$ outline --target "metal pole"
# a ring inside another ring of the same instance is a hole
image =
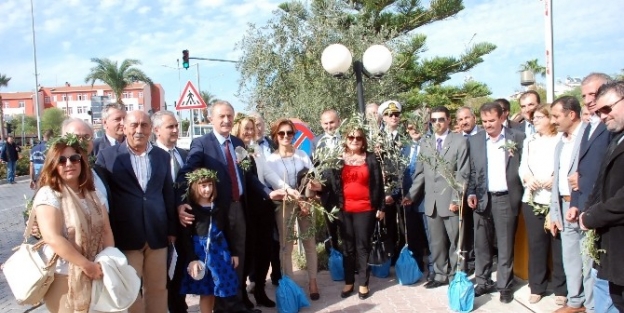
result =
[[[554,67],[553,44],[553,31],[552,4],[552,0],[544,0],[545,6],[545,28],[546,60],[546,94],[548,103],[552,103],[554,100]]]
[[[23,115],[22,113],[22,121],[21,125],[22,129],[22,145],[26,144],[25,143],[25,129],[24,124],[25,112],[25,110]]]
[[[201,97],[200,79],[200,76],[199,63],[196,63],[197,77],[197,90],[199,93],[199,95],[197,96]],[[201,114],[201,109],[198,111],[200,112],[200,116],[199,120],[202,121],[203,121],[203,114]]]
[[[365,113],[364,93],[362,77],[363,71],[363,63],[360,61],[355,61],[353,65],[356,78],[356,88],[358,108],[360,113]]]
[[[31,24],[32,30],[33,52],[34,63],[35,77],[35,110],[37,125],[37,130],[38,140],[41,140],[40,117],[39,110],[39,92],[38,75],[37,64],[36,41],[35,33],[34,18],[34,9],[33,0],[30,0],[31,10]]]

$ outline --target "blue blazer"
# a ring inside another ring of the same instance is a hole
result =
[[[163,150],[154,146],[148,155],[151,166],[151,176],[144,193],[133,170],[127,144],[120,144],[100,151],[95,165],[101,168],[102,178],[108,185],[110,190],[109,197],[110,221],[116,245],[121,250],[139,250],[147,243],[151,249],[160,249],[168,246],[167,236],[176,236],[178,220],[174,205],[175,201],[169,154]]]
[[[404,194],[408,193],[412,185],[413,181],[413,175],[416,171],[418,164],[417,158],[413,167],[414,172],[410,172],[410,155],[411,145],[402,147],[402,155],[408,159],[408,164],[405,170],[403,177],[402,186]],[[421,199],[417,199],[410,205],[405,207],[406,211],[415,213],[418,212],[423,213],[425,212],[424,203],[424,195]]]
[[[219,142],[214,133],[212,132],[201,137],[193,139],[190,148],[186,162],[179,172],[176,180],[178,188],[176,188],[176,206],[183,203],[182,196],[186,191],[186,174],[198,168],[207,168],[216,171],[218,180],[217,189],[217,197],[214,204],[221,208],[229,208],[232,201],[232,179],[228,174],[227,164]],[[255,174],[245,172],[237,164],[236,168],[241,179],[242,191],[244,195],[246,186],[250,186],[262,196],[268,198],[271,190],[261,183]],[[239,146],[244,147],[243,141],[235,136],[229,136],[234,148]]]
[[[592,134],[591,138],[589,138],[590,124],[584,131],[579,151],[577,172],[578,178],[579,190],[575,191],[571,191],[571,207],[577,207],[582,213],[588,205],[589,197],[593,189],[594,184],[597,180],[600,168],[611,138],[611,133],[607,130],[605,125],[601,122],[596,128]]]

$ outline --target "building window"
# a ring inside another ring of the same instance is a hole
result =
[[[72,101],[72,95],[68,95],[68,100],[71,101]]]
[[[87,94],[78,94],[77,96],[77,100],[82,101],[87,100]]]
[[[143,104],[138,104],[138,110],[143,110]]]
[[[67,96],[68,95],[64,94],[62,96],[62,101],[67,101]]]
[[[132,98],[133,95],[132,92],[123,92],[122,95],[122,97],[126,99],[131,98]]]
[[[19,108],[24,108],[25,106],[25,101],[21,100],[19,102]]]
[[[50,98],[51,97],[47,96],[45,97],[44,98],[44,103],[49,104],[50,102]]]
[[[111,92],[108,92],[107,94],[110,99],[115,99],[115,95]]]
[[[143,92],[139,92],[138,95],[139,98],[143,98]]]
[[[66,114],[67,116],[67,111],[65,107],[63,107],[61,108],[65,116]]]
[[[9,103],[10,102],[7,101],[3,102],[3,108],[9,108]]]
[[[93,92],[91,95],[92,97],[96,97],[97,96],[97,92]]]
[[[53,102],[57,102],[57,97],[55,94],[53,97]]]
[[[83,107],[79,106],[77,108],[77,114],[82,114],[83,112]]]
[[[126,111],[133,111],[134,109],[134,105],[132,104],[125,104]]]
[[[71,115],[73,114],[73,109],[74,108],[70,107],[68,109],[68,114]]]

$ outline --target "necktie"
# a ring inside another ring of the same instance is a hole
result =
[[[233,201],[239,201],[240,197],[240,192],[238,184],[238,179],[234,162],[232,155],[229,148],[230,144],[230,140],[228,138],[225,142],[225,153],[228,171],[228,173],[231,179],[232,187],[232,197]]]
[[[170,149],[169,152],[171,159],[173,163],[173,180],[175,181],[180,168],[180,164],[175,156],[175,149]]]
[[[436,141],[437,143],[436,148],[438,153],[440,153],[442,150],[442,142],[443,142],[442,138],[438,138]]]
[[[463,135],[465,138],[469,137],[469,134],[464,133]]]
[[[413,145],[412,148],[412,153],[409,166],[410,172],[410,174],[413,174],[415,172],[415,168],[417,155],[417,150],[418,146],[417,145]]]

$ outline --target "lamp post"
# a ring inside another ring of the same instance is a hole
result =
[[[352,64],[356,80],[356,89],[358,104],[358,110],[363,114],[365,110],[363,79],[363,75],[370,78],[381,78],[388,70],[392,63],[392,55],[388,48],[382,45],[374,45],[369,47],[365,52],[362,58],[362,61],[358,60],[354,61],[351,53],[348,48],[341,44],[332,44],[324,49],[321,58],[321,62],[324,69],[330,74],[336,77],[344,77]]]

